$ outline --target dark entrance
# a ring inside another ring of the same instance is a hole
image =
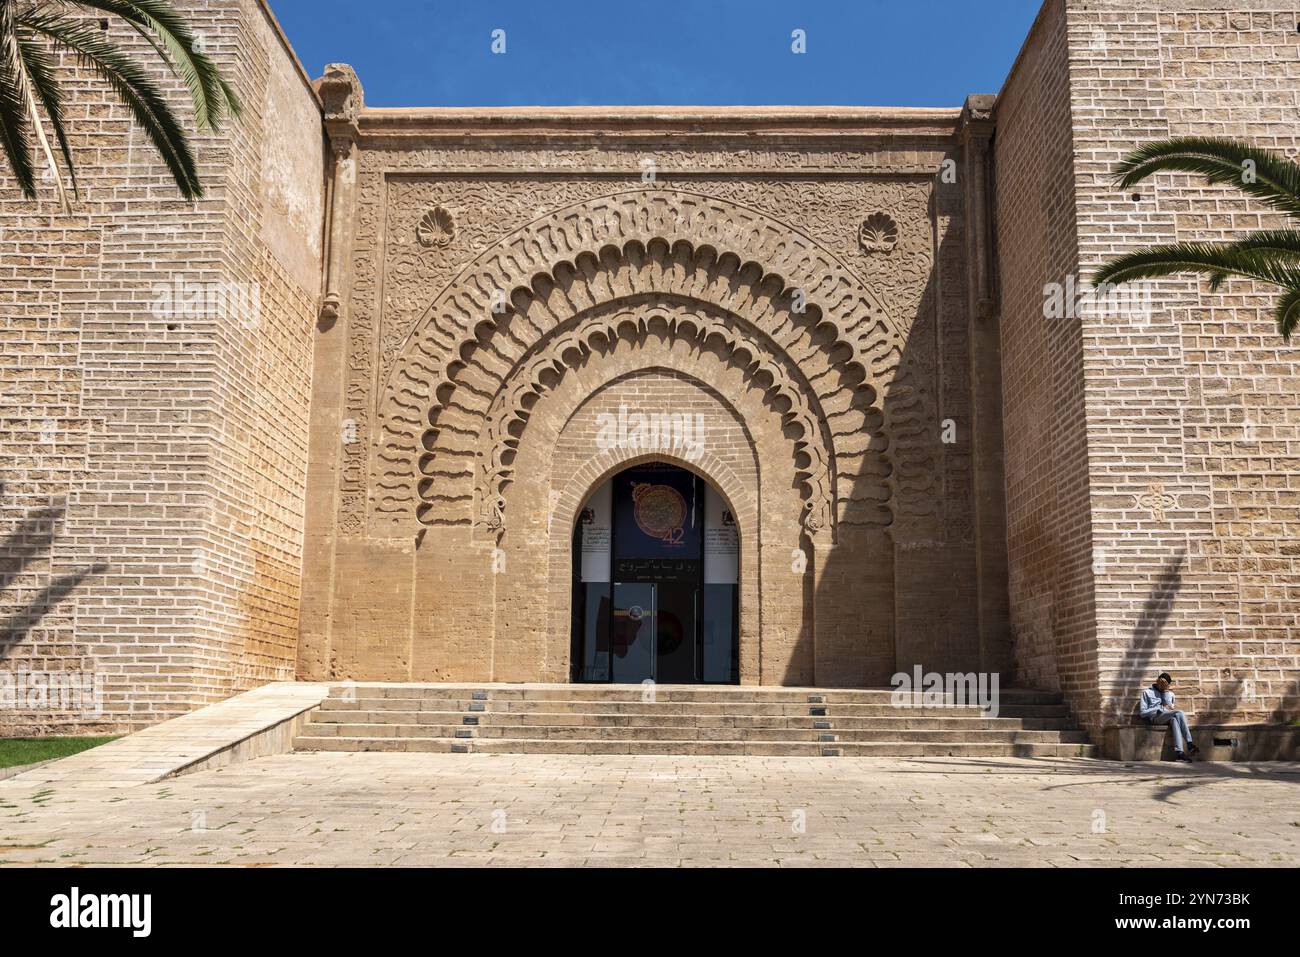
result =
[[[580,513],[573,537],[574,582],[571,680],[585,682],[639,683],[648,680],[666,684],[738,683],[738,531],[722,495],[690,471],[670,465],[650,463],[621,472],[592,493]]]

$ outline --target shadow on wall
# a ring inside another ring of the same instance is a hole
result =
[[[15,586],[33,562],[48,556],[56,536],[55,531],[66,512],[66,505],[60,504],[34,510],[23,518],[16,529],[9,533],[0,544],[0,606],[6,610],[0,621],[0,661],[7,661],[40,621],[80,585],[88,577],[104,574],[110,567],[105,563],[97,563],[75,572],[56,577],[28,599],[19,598]],[[5,486],[0,483],[0,500],[4,496]]]
[[[1155,677],[1152,668],[1159,643],[1172,612],[1174,603],[1182,584],[1187,552],[1186,547],[1177,549],[1174,555],[1167,559],[1156,582],[1149,593],[1134,625],[1131,641],[1123,656],[1120,668],[1112,685],[1112,712],[1119,717],[1136,713],[1139,692]]]
[[[1236,678],[1228,691],[1222,691],[1189,717],[1193,724],[1225,724],[1242,723],[1239,708],[1243,702],[1250,703],[1257,693],[1243,678]],[[1278,704],[1263,721],[1267,724],[1281,725],[1295,721],[1300,710],[1300,680],[1294,681],[1282,694]]]
[[[895,375],[878,398],[863,388],[853,402],[866,415],[865,430],[873,437],[864,467],[847,486],[840,480],[837,540],[829,553],[814,607],[820,612],[856,601],[861,616],[853,634],[840,638],[864,656],[849,669],[849,681],[817,671],[817,684],[888,685],[893,674],[919,665],[929,671],[977,672],[984,669],[980,646],[973,488],[969,318],[964,256],[964,228],[944,232],[910,314],[903,314],[894,298],[906,292],[883,280],[898,252],[867,254],[880,258],[854,270],[877,295],[905,336]],[[932,228],[937,217],[951,215],[950,200],[930,195],[926,215]],[[882,476],[893,481],[893,495],[887,503],[877,498]],[[886,436],[883,416],[869,406],[875,400],[889,412],[890,428]],[[951,419],[955,433],[952,444],[944,444],[944,421]],[[854,386],[861,378],[841,369],[839,374]],[[834,435],[838,456],[847,437]],[[1003,687],[1014,683],[1015,674],[1002,674]],[[886,440],[885,461],[876,446]],[[884,616],[874,605],[888,603]],[[1010,647],[1009,632],[1001,638]]]
[[[1282,724],[1300,721],[1300,679],[1296,679],[1281,697],[1278,707],[1271,712],[1268,719],[1269,723]]]
[[[1132,639],[1113,687],[1119,694],[1112,702],[1113,715],[1120,718],[1136,716],[1139,692],[1149,684],[1160,667],[1156,661],[1157,649],[1182,584],[1187,552],[1186,548],[1181,548],[1167,560],[1158,579],[1147,598],[1133,630]],[[1245,679],[1239,677],[1190,715],[1193,725],[1230,723],[1240,720],[1240,707],[1257,693]],[[1300,709],[1300,680],[1291,684],[1266,720],[1269,724],[1283,724],[1293,720]]]

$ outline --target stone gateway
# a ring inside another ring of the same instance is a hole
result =
[[[972,336],[970,269],[987,225],[964,183],[987,176],[987,116],[949,111],[648,110],[475,113],[355,110],[361,91],[350,71],[336,66],[324,79],[326,118],[339,166],[331,214],[349,218],[348,257],[338,262],[341,318],[316,345],[322,414],[312,418],[322,462],[337,481],[308,492],[306,541],[321,571],[306,581],[299,668],[304,676],[457,681],[565,681],[574,675],[574,520],[608,481],[639,464],[674,465],[717,496],[738,536],[738,676],[743,684],[878,686],[888,684],[900,654],[946,669],[1003,670],[1011,658],[1004,600],[980,609],[977,566],[982,534],[974,493],[974,459],[1000,454],[973,441],[971,367],[989,337]],[[964,145],[974,174],[945,185],[933,174]],[[701,562],[702,499],[692,499],[693,561]],[[606,583],[615,620],[623,608],[617,571]],[[616,528],[615,562],[641,556]],[[962,439],[944,445],[938,430],[947,416]],[[781,151],[740,147],[760,133]],[[684,626],[715,624],[707,609]],[[341,417],[354,441],[338,443]]]
[[[26,201],[0,178],[0,341],[5,400],[0,668],[15,673],[85,671],[102,686],[102,712],[0,710],[0,729],[138,728],[274,679],[428,682],[640,682],[886,688],[897,673],[969,676],[980,684],[1060,693],[1090,733],[1124,716],[1155,663],[1186,676],[1179,700],[1207,720],[1281,721],[1300,700],[1300,399],[1300,357],[1274,335],[1265,288],[1235,281],[1211,294],[1191,280],[1160,283],[1140,310],[1071,309],[1095,267],[1114,254],[1157,242],[1226,239],[1272,214],[1190,178],[1163,178],[1136,196],[1115,192],[1110,172],[1128,149],[1168,135],[1229,133],[1273,148],[1300,148],[1295,80],[1275,65],[1296,60],[1295,10],[1277,0],[1256,0],[1249,13],[1209,0],[1047,0],[1002,91],[949,108],[369,108],[354,70],[337,63],[309,81],[265,6],[245,0],[183,3],[238,84],[246,114],[198,150],[211,195],[194,206],[176,201],[151,154],[95,152],[96,126],[78,124],[85,195],[70,216]],[[114,142],[139,136],[106,97],[87,106]],[[1217,67],[1231,65],[1234,85],[1278,94],[1228,102]]]

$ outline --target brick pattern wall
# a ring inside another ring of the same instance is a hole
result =
[[[0,713],[0,731],[137,728],[275,677],[290,677],[296,640],[311,326],[319,282],[321,163],[312,176],[311,151],[320,149],[319,115],[312,96],[256,1],[180,4],[243,100],[243,116],[214,135],[193,138],[207,195],[195,205],[179,200],[162,164],[102,84],[66,59],[72,137],[82,194],[71,215],[61,214],[47,186],[38,204],[27,201],[0,175],[0,453],[5,463],[0,494],[0,669],[13,672],[90,671],[103,677],[104,713],[97,717],[48,709]],[[261,309],[244,315],[227,308],[164,309],[159,289],[190,295],[196,282],[243,290]],[[296,139],[306,176],[280,177],[267,164],[268,138]],[[183,85],[158,70],[173,102],[189,116]],[[128,30],[112,26],[110,35],[144,56],[147,50]]]
[[[1138,143],[1175,134],[1231,135],[1300,155],[1297,12],[1282,0],[1256,0],[1247,11],[1220,0],[1048,0],[998,101],[995,143],[1011,609],[1018,684],[1062,690],[1092,730],[1128,711],[1137,688],[1159,669],[1175,672],[1182,703],[1203,718],[1244,721],[1291,718],[1300,699],[1300,614],[1295,517],[1300,500],[1300,365],[1271,329],[1272,291],[1235,280],[1213,295],[1191,278],[1155,283],[1149,315],[1043,317],[1045,287],[1082,282],[1107,256],[1157,241],[1226,239],[1282,220],[1230,191],[1167,175],[1124,195],[1109,183],[1115,162]],[[196,138],[207,199],[181,203],[162,165],[99,82],[66,61],[82,196],[72,215],[60,213],[49,192],[31,204],[0,178],[0,670],[93,672],[104,678],[106,714],[94,721],[69,711],[0,716],[0,731],[135,728],[291,672],[297,644],[314,308],[320,288],[323,156],[318,109],[260,3],[250,0],[182,3],[240,91],[246,114],[219,135]],[[456,675],[563,677],[568,632],[532,599],[566,587],[567,540],[550,526],[569,503],[576,454],[600,463],[576,413],[595,381],[576,379],[572,395],[542,399],[520,453],[520,475],[551,476],[510,493],[517,560],[537,566],[515,579],[490,574],[492,544],[466,528],[441,532],[436,549],[418,541],[357,537],[338,556],[336,599],[346,629],[371,637],[332,651],[330,674],[428,678]],[[814,562],[823,589],[789,577],[790,553],[801,540],[794,473],[779,422],[740,388],[719,395],[751,405],[720,434],[713,467],[753,495],[755,552],[742,563],[754,616],[742,625],[743,674],[765,682],[879,683],[893,663],[893,575],[861,579],[886,546],[870,528]],[[621,383],[602,397],[721,409],[684,367]],[[189,295],[197,282],[256,295],[257,312],[159,310],[160,288]],[[960,315],[938,300],[945,405],[962,397]],[[824,623],[841,614],[851,641],[808,642],[809,609]],[[958,263],[939,248],[940,297],[959,300]],[[486,614],[517,643],[502,649],[481,642]],[[178,104],[186,98],[178,80],[163,77]],[[143,44],[120,29],[114,36],[143,53]]]
[[[1008,509],[1009,584],[1017,682],[1026,686],[1068,691],[1077,708],[1096,701],[1092,553],[1084,424],[1083,355],[1080,330],[1076,322],[1044,319],[1044,286],[1061,282],[1077,271],[1070,101],[1063,8],[1047,4],[997,105],[995,147],[997,178],[996,218],[1000,268],[1005,456]]]
[[[1020,667],[1031,683],[1051,684],[1048,647],[1055,642],[1057,676],[1092,729],[1130,714],[1137,691],[1159,670],[1174,672],[1180,703],[1205,721],[1276,721],[1293,717],[1300,699],[1300,596],[1294,540],[1300,442],[1300,366],[1294,348],[1281,345],[1269,315],[1274,293],[1264,287],[1234,279],[1216,294],[1190,276],[1150,283],[1149,309],[1139,297],[1114,316],[1086,313],[1055,330],[1033,310],[1034,284],[1085,278],[1114,254],[1165,241],[1225,241],[1283,220],[1231,190],[1180,175],[1160,176],[1122,194],[1111,183],[1116,162],[1142,142],[1179,135],[1231,136],[1296,154],[1298,145],[1300,44],[1293,5],[1267,0],[1248,9],[1215,0],[1166,0],[1138,5],[1110,0],[1048,2],[999,104],[999,207],[1004,306],[1009,491],[1014,618],[1048,640],[1017,638]],[[1069,605],[1049,589],[1024,589],[1017,581],[1052,576],[1061,553],[1034,547],[1047,536],[1070,542],[1078,599]],[[1072,399],[1066,422],[1086,429],[1086,447],[1067,459],[1061,436],[1036,425],[1035,397]],[[1080,340],[1069,363],[1047,363],[1063,388],[1043,393],[1030,358],[1050,338]],[[1096,620],[1096,646],[1078,656],[1060,651],[1073,632],[1061,619],[1066,610]],[[1087,516],[1060,503],[1061,488],[1075,478],[1086,483]],[[1023,105],[1054,89],[1037,130]],[[1039,248],[1061,236],[1078,245],[1043,262]],[[1061,82],[1068,79],[1068,127],[1062,126]],[[1091,570],[1077,567],[1091,538]],[[1043,231],[1018,228],[1037,214]]]
[[[1152,671],[1173,671],[1181,702],[1205,720],[1277,720],[1294,715],[1300,702],[1300,568],[1294,543],[1300,484],[1300,352],[1281,344],[1269,315],[1274,294],[1264,286],[1232,280],[1217,294],[1188,277],[1155,284],[1150,321],[1086,323],[1087,379],[1094,415],[1089,424],[1095,531],[1108,556],[1098,581],[1099,677],[1110,710],[1124,714]],[[1229,241],[1255,229],[1284,225],[1283,219],[1230,189],[1208,188],[1196,177],[1172,175],[1146,182],[1126,197],[1110,186],[1110,170],[1125,151],[1156,138],[1187,135],[1229,136],[1294,154],[1300,145],[1300,43],[1295,6],[1286,3],[1158,2],[1134,6],[1108,1],[1072,4],[1069,9],[1081,264],[1086,271],[1113,254],[1157,241]]]

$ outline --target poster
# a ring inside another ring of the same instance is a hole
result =
[[[722,496],[710,486],[705,486],[704,567],[704,584],[734,584],[738,583],[739,537],[735,519]]]
[[[594,492],[579,514],[581,567],[580,578],[581,582],[606,583],[611,581],[612,481],[606,481]]]

